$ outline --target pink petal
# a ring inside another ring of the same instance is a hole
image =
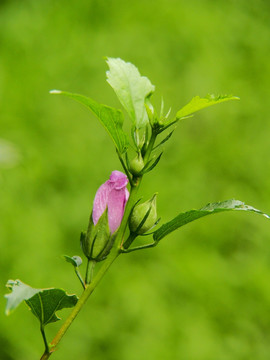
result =
[[[109,181],[110,182],[115,186],[112,186],[116,189],[122,189],[122,188],[127,186],[128,182],[128,179],[126,175],[119,171],[116,170],[111,173],[111,175]]]
[[[109,226],[111,233],[113,233],[117,230],[121,223],[124,212],[125,203],[126,199],[125,194],[125,188],[119,190],[113,189],[110,193],[108,199],[108,214]]]
[[[112,234],[117,230],[121,223],[126,203],[129,197],[129,193],[126,187],[128,183],[128,179],[126,175],[119,171],[113,171],[111,174],[110,179],[100,186],[95,196],[93,208],[93,221],[95,226],[99,219],[108,206],[108,215],[109,227]]]
[[[97,192],[94,199],[93,210],[93,215],[92,213],[94,225],[96,225],[99,219],[103,213],[106,209],[108,201],[108,197],[112,187],[108,180],[105,183],[101,185],[97,191]]]

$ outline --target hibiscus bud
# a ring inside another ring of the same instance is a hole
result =
[[[135,158],[130,162],[130,171],[134,176],[138,175],[144,167],[144,162],[141,153],[139,152]]]
[[[149,200],[141,204],[136,205],[133,210],[131,214],[129,222],[129,226],[131,233],[138,234],[136,235],[141,235],[143,234],[152,228],[155,224],[157,220],[156,201],[156,194],[154,194],[154,196]]]
[[[126,203],[129,197],[129,193],[126,187],[128,183],[128,179],[126,175],[119,171],[113,171],[108,181],[101,185],[97,192],[95,196],[93,208],[93,222],[95,226],[99,219],[106,209],[108,207],[108,218],[110,233],[113,234],[119,227],[121,223],[124,213]]]
[[[128,183],[126,175],[118,171],[113,171],[108,181],[101,185],[95,196],[92,214],[91,215],[88,228],[87,233],[82,233],[81,238],[81,245],[84,253],[89,260],[101,261],[109,254],[115,238],[114,234],[120,226],[124,213],[126,203],[129,197],[129,193],[126,187]]]

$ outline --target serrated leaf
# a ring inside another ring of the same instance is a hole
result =
[[[207,97],[202,98],[198,96],[194,97],[190,102],[177,112],[176,117],[178,119],[183,118],[200,110],[213,105],[224,102],[232,100],[239,100],[239,98],[234,96],[228,95],[221,96],[209,95],[205,96]]]
[[[53,90],[49,93],[64,95],[73,99],[84,105],[88,108],[95,114],[107,131],[111,137],[116,147],[121,154],[125,153],[129,145],[128,138],[122,128],[124,119],[123,114],[120,110],[99,103],[88,97],[81,95],[58,90]]]
[[[36,294],[32,297],[26,300],[25,300],[27,304],[30,308],[32,312],[39,320],[41,325],[44,326],[49,323],[58,321],[61,318],[57,316],[56,312],[64,308],[71,308],[75,306],[78,300],[77,295],[68,295],[64,290],[55,288],[45,289],[41,290]]]
[[[17,308],[20,304],[22,302],[30,298],[40,291],[40,289],[35,289],[25,284],[19,280],[8,280],[6,287],[8,287],[12,292],[8,294],[4,295],[7,300],[7,302],[5,311],[6,315],[8,315]]]
[[[159,229],[154,232],[153,237],[155,241],[159,241],[166,236],[172,232],[176,230],[182,226],[207,215],[214,214],[220,212],[235,210],[240,210],[254,212],[263,215],[269,219],[270,217],[259,210],[256,209],[251,206],[246,205],[242,202],[238,200],[228,200],[223,202],[211,203],[202,208],[198,210],[192,210],[185,212],[181,213],[176,217],[170,221],[161,226]]]
[[[75,256],[71,257],[66,255],[63,255],[64,259],[68,262],[72,264],[74,267],[78,267],[82,264],[82,260],[80,256]]]
[[[151,95],[155,90],[155,88],[147,77],[141,76],[138,70],[134,65],[119,58],[108,58],[107,62],[109,69],[106,73],[108,82],[115,92],[119,100],[129,115],[133,123],[138,130],[148,124],[148,119],[145,107],[145,99]]]

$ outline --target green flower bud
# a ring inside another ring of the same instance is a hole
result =
[[[144,167],[144,162],[141,153],[139,152],[135,158],[130,162],[130,171],[133,175],[137,175],[141,172]]]
[[[98,221],[96,225],[94,225],[91,214],[87,232],[81,232],[81,246],[84,253],[86,257],[90,260],[100,261],[106,258],[110,251],[113,244],[114,238],[110,233],[110,230],[108,220],[108,210],[106,209],[103,214]]]
[[[154,194],[154,196],[149,200],[141,204],[135,205],[135,206],[131,214],[129,221],[129,228],[132,234],[133,233],[134,233],[138,235],[142,235],[143,234],[152,228],[155,224],[157,220],[156,201],[156,194]]]

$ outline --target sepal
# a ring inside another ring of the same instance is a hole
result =
[[[157,220],[156,201],[156,195],[158,194],[154,194],[152,198],[144,203],[135,205],[135,206],[132,211],[129,221],[129,228],[131,233],[138,235],[142,235],[148,231],[155,225]]]
[[[106,258],[110,251],[114,242],[114,234],[111,235],[110,232],[108,217],[108,207],[106,209],[99,219],[95,226],[92,219],[93,218],[91,213],[87,232],[82,232],[80,242],[81,240],[81,246],[84,253],[88,260],[93,260],[97,262],[104,260]]]

